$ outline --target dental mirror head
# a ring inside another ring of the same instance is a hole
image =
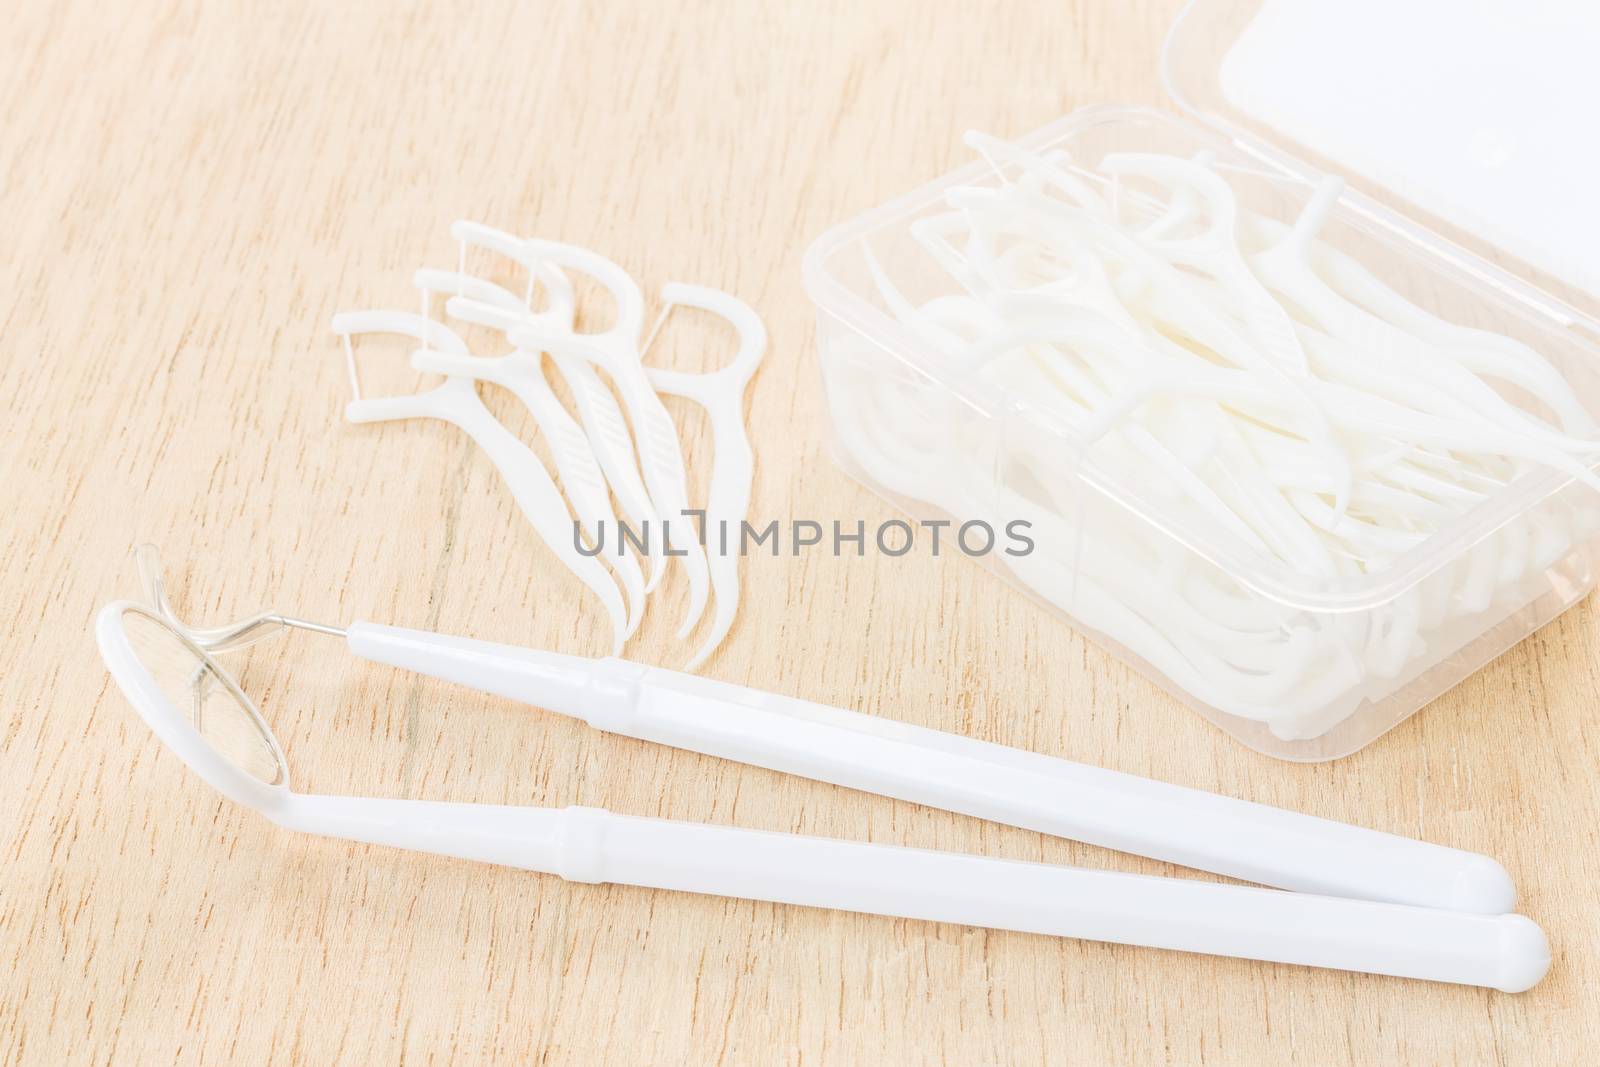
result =
[[[102,609],[96,624],[97,641],[109,671],[132,706],[163,743],[208,784],[233,801],[256,810],[268,810],[283,804],[290,795],[288,771],[283,751],[257,709],[232,678],[196,641],[156,610],[129,602],[116,602]]]

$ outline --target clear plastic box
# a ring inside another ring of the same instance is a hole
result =
[[[987,391],[901,324],[882,302],[865,249],[906,296],[919,303],[956,290],[910,234],[911,223],[938,210],[949,186],[994,184],[994,170],[979,161],[823,234],[805,256],[805,285],[818,310],[818,344],[835,458],[854,477],[918,519],[1031,521],[1035,550],[1022,557],[991,551],[984,562],[1247,746],[1276,757],[1304,761],[1330,760],[1360,749],[1582,598],[1595,585],[1600,497],[1568,475],[1543,470],[1515,480],[1381,570],[1331,580],[1300,574],[1173,496],[1156,480],[1108,464],[1095,446],[1030,407],[1027,397]],[[1411,302],[1445,320],[1511,336],[1541,352],[1565,376],[1590,414],[1600,413],[1600,331],[1593,297],[1435,218],[1354,174],[1321,238],[1356,259]],[[1171,32],[1164,64],[1169,91],[1199,122],[1136,106],[1087,107],[1018,140],[1033,150],[1063,148],[1086,171],[1111,152],[1212,153],[1244,206],[1291,223],[1319,178],[1337,171],[1230,106],[1220,81],[1225,57],[1261,0],[1196,0]],[[1265,667],[1219,690],[1197,666],[1207,648],[1155,648],[1138,636],[1140,613],[1183,610],[1183,597],[1164,594],[1173,579],[1212,599],[1217,610],[1269,625],[1273,636],[1254,651]],[[1149,585],[1132,604],[1107,595],[1096,577],[1134,557],[1148,561]],[[1500,393],[1524,408],[1538,408],[1532,397],[1505,386]],[[1271,664],[1299,663],[1288,688]],[[981,479],[948,474],[957,468],[987,472]],[[961,464],[940,462],[944,450],[959,450]],[[921,432],[889,432],[885,426],[909,424]],[[1257,711],[1273,708],[1270,725]]]

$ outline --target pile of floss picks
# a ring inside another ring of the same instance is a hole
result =
[[[676,636],[688,637],[713,599],[712,625],[685,668],[693,671],[715,650],[732,625],[739,601],[738,559],[716,531],[739,530],[747,514],[754,462],[743,421],[744,391],[766,352],[766,329],[753,309],[724,291],[671,283],[662,289],[664,308],[655,328],[680,304],[725,318],[737,334],[736,356],[719,370],[696,375],[646,367],[642,361],[656,333],[643,338],[644,300],[641,289],[619,265],[587,249],[545,240],[525,239],[479,224],[458,221],[450,230],[460,249],[457,270],[419,269],[413,281],[421,296],[421,312],[355,311],[335,315],[332,329],[343,339],[353,396],[345,417],[357,424],[429,417],[451,423],[470,436],[496,467],[521,510],[550,551],[597,596],[611,623],[615,655],[641,624],[645,603],[674,559],[685,571],[690,599]],[[414,370],[445,376],[444,383],[420,395],[363,397],[352,337],[372,333],[398,334],[417,343],[409,359]],[[677,428],[661,399],[663,394],[688,398],[705,409],[711,426],[714,452],[706,500],[693,507]],[[496,419],[478,396],[479,381],[507,389],[527,408],[554,461],[554,475],[528,446]],[[578,332],[576,298],[569,272],[584,273],[611,295],[616,321],[604,332]],[[466,270],[469,247],[507,258],[527,273],[521,295]],[[451,322],[492,328],[505,337],[504,351],[473,353]],[[546,354],[573,398],[576,418],[561,401],[545,373]]]
[[[1036,551],[1002,560],[1019,582],[1219,711],[1267,724],[1279,739],[1311,739],[1463,643],[1477,616],[1526,604],[1530,582],[1600,529],[1593,493],[1566,494],[1505,524],[1373,610],[1313,612],[1250,588],[1170,534],[1184,526],[1298,577],[1327,583],[1382,574],[1506,486],[1543,471],[1600,489],[1591,465],[1600,448],[1600,431],[1556,366],[1516,339],[1447,322],[1417,306],[1319,236],[1342,190],[1337,178],[1314,186],[1292,225],[1247,211],[1215,159],[1152,153],[1108,153],[1090,170],[1059,151],[1038,153],[980,134],[967,135],[997,180],[944,188],[943,199],[912,220],[892,277],[866,240],[865,261],[880,303],[941,365],[966,396],[993,396],[1011,418],[980,416],[950,388],[904,367],[829,376],[839,446],[870,479],[894,494],[963,518],[1031,521]],[[1130,489],[1123,497],[1084,491],[1084,480]]]

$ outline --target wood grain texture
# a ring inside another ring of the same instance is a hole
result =
[[[757,517],[883,520],[891,512],[825,459],[811,317],[798,266],[811,237],[962,160],[961,131],[1023,132],[1087,102],[1160,104],[1158,48],[1179,0],[770,4],[581,2],[520,5],[67,3],[12,5],[0,43],[0,397],[4,397],[0,801],[0,1060],[19,1063],[782,1062],[1579,1063],[1600,1046],[1600,811],[1596,617],[1588,602],[1362,753],[1326,766],[1290,766],[1244,750],[977,567],[959,559],[806,556],[748,563],[743,613],[708,675],[1491,853],[1505,861],[1557,952],[1549,980],[1521,995],[605,886],[290,835],[214,796],[158,746],[107,681],[89,631],[98,604],[134,592],[130,545],[161,544],[181,608],[213,620],[269,605],[328,620],[368,618],[592,655],[607,644],[600,612],[533,537],[483,459],[455,430],[432,423],[353,428],[340,420],[347,385],[327,321],[339,307],[411,306],[410,270],[454,261],[445,227],[457,216],[580,243],[614,255],[652,293],[673,279],[725,287],[756,304],[773,342],[751,394]],[[1163,865],[614,737],[542,713],[351,659],[337,644],[303,634],[252,656],[243,677],[285,743],[297,783],[311,790],[503,803],[594,804],[625,812],[1159,873]],[[671,641],[681,583],[665,587],[630,655],[674,666],[690,647]],[[675,319],[661,363],[715,361],[721,336]],[[696,477],[707,469],[706,426],[678,405]]]

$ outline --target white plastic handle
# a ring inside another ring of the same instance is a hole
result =
[[[278,765],[276,780],[257,780],[211,745],[130,646],[123,615],[136,606],[119,602],[101,610],[95,632],[108,668],[146,723],[197,775],[232,799],[293,830],[550,872],[578,881],[616,883],[1442,981],[1520,991],[1535,985],[1549,967],[1549,947],[1539,927],[1520,915],[1484,915],[1220,884],[1049,866],[971,856],[611,814],[592,808],[551,809],[294,793],[281,749],[241,693],[237,695]],[[646,669],[622,664],[617,676],[593,688],[603,704],[637,687]],[[531,674],[581,677],[583,660],[530,658]],[[464,647],[441,662],[458,666]]]
[[[638,886],[1473,985],[1517,993],[1533,986],[1549,968],[1549,945],[1537,925],[1520,915],[1476,915],[1239,886],[1044,865],[933,851],[613,814],[586,806],[551,809],[287,794],[282,804],[263,812],[284,826],[315,833],[508,865],[584,882]]]
[[[622,660],[596,660],[358,622],[348,629],[348,646],[358,656],[460,683],[585,720],[599,729],[1290,890],[1485,914],[1510,912],[1516,890],[1504,868],[1486,856],[800,700]]]

